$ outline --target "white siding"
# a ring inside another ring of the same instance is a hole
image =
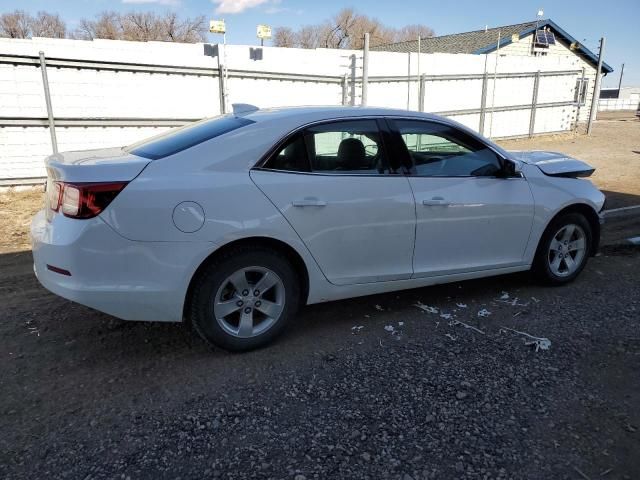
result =
[[[588,87],[585,105],[580,108],[579,122],[586,122],[589,116],[597,68],[574,53],[566,42],[562,41],[556,37],[556,43],[550,46],[546,50],[548,58],[553,56],[565,58],[577,69],[585,68],[585,79],[588,79]],[[500,49],[500,54],[505,55],[524,56],[531,57],[535,56],[533,49],[533,33]],[[569,99],[573,100],[575,93],[575,78],[572,82],[572,88],[571,95]]]

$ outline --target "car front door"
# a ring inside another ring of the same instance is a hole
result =
[[[413,275],[412,262],[415,233],[415,208],[413,196],[407,176],[390,173],[386,162],[387,156],[378,121],[374,119],[334,121],[313,126],[292,136],[264,165],[251,171],[251,177],[255,183],[276,206],[302,239],[329,281],[338,285],[408,279]]]
[[[408,166],[408,178],[415,197],[417,222],[415,251],[413,263],[414,278],[510,267],[522,264],[533,220],[534,202],[528,183],[521,175],[508,177],[501,174],[503,161],[498,154],[480,139],[452,125],[433,121],[395,119],[388,122],[395,133],[396,152]]]

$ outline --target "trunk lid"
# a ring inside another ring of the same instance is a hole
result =
[[[589,177],[595,170],[595,168],[582,161],[558,152],[540,151],[512,151],[507,152],[516,159],[525,163],[535,165],[547,175],[551,176],[575,178],[580,177]]]
[[[48,156],[45,161],[48,177],[53,180],[74,183],[122,181],[131,181],[149,164],[151,160],[127,153],[120,147],[66,152]]]

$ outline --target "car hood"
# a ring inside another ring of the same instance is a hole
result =
[[[510,151],[509,154],[515,159],[528,164],[536,165],[544,173],[549,176],[570,177],[574,178],[579,177],[589,177],[596,169],[585,162],[566,155],[562,153],[545,151]]]

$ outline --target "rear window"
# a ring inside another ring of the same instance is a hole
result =
[[[138,156],[154,160],[166,157],[187,149],[203,142],[219,136],[255,122],[246,118],[231,116],[226,116],[213,119],[208,119],[189,124],[185,126],[173,129],[166,133],[150,138],[129,146],[125,148],[125,151]]]

